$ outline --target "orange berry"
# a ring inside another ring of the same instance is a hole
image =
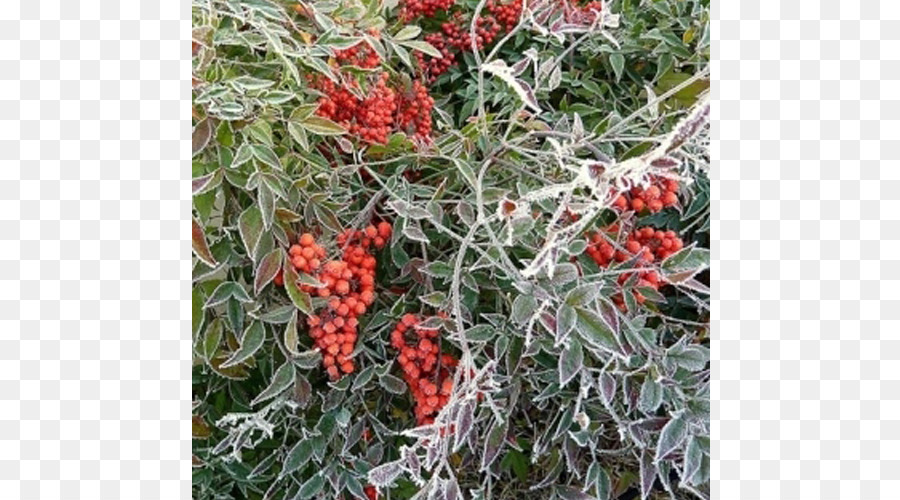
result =
[[[375,226],[371,225],[369,225],[369,226],[365,228],[365,233],[367,237],[372,238],[373,238],[378,235],[378,231]]]
[[[313,245],[315,241],[313,236],[309,233],[304,233],[300,236],[299,241],[300,245],[309,247],[307,246]]]
[[[346,362],[345,362],[341,365],[341,369],[343,372],[348,374],[353,372],[354,371],[354,367],[352,362],[348,361]]]
[[[386,239],[390,237],[392,230],[392,228],[390,224],[386,222],[379,222],[377,230],[378,234],[381,238]]]

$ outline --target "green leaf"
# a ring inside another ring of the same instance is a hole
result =
[[[204,119],[195,126],[192,132],[192,157],[197,155],[205,149],[209,143],[212,136],[213,128],[210,119]]]
[[[263,119],[258,119],[245,128],[245,130],[252,138],[261,143],[264,144],[270,148],[274,145],[272,135],[272,129],[269,123]]]
[[[410,40],[408,41],[401,41],[400,44],[410,48],[421,52],[437,59],[442,59],[443,55],[440,51],[430,44],[426,42],[422,41],[414,41]]]
[[[399,41],[403,41],[412,39],[416,37],[420,34],[422,30],[420,27],[413,24],[408,24],[401,29],[395,36],[394,34],[394,40]]]
[[[293,385],[296,373],[293,363],[289,362],[285,362],[278,369],[273,376],[269,385],[251,402],[251,406],[254,406],[258,403],[276,396]]]
[[[317,495],[325,486],[325,479],[321,474],[317,474],[309,479],[300,487],[300,490],[295,498],[299,500],[307,500]]]
[[[259,243],[263,233],[263,220],[261,210],[255,205],[250,205],[240,216],[238,220],[238,226],[241,238],[248,256],[254,258]]]
[[[314,449],[312,441],[308,439],[302,439],[294,445],[288,453],[284,461],[282,469],[279,477],[282,478],[298,470],[308,462],[312,455]]]
[[[345,128],[339,124],[329,119],[318,116],[311,116],[299,123],[300,126],[312,133],[325,136],[332,135],[341,135],[347,132]]]
[[[231,169],[236,168],[243,164],[252,159],[253,153],[249,145],[243,142],[239,147],[232,162],[229,166]]]
[[[222,169],[216,169],[216,170],[200,177],[194,177],[192,180],[192,195],[197,196],[210,191],[219,186],[223,178],[223,173]]]
[[[204,306],[205,309],[222,304],[230,298],[233,297],[242,302],[252,302],[251,298],[240,284],[230,281],[226,281],[217,286],[217,287],[210,296]]]
[[[445,293],[440,291],[436,291],[419,297],[419,300],[426,304],[436,308],[441,308],[447,301],[447,297]]]
[[[669,349],[666,354],[666,358],[673,361],[679,366],[689,371],[694,372],[699,371],[704,369],[709,361],[710,354],[708,348],[698,345],[681,346],[677,344]]]
[[[644,413],[651,414],[655,412],[662,402],[663,396],[663,387],[648,374],[642,385],[638,402],[638,406]]]
[[[521,325],[528,321],[536,311],[537,305],[535,298],[531,295],[522,294],[516,297],[513,303],[510,319],[513,323]]]
[[[256,269],[254,279],[254,289],[257,296],[265,286],[273,280],[282,266],[282,262],[283,252],[279,247],[271,251],[261,259]]]
[[[222,369],[237,365],[245,361],[255,354],[262,346],[265,340],[265,329],[261,321],[253,321],[244,332],[241,338],[241,344],[239,349],[233,353],[231,357],[220,365]]]
[[[274,193],[265,182],[259,184],[258,193],[258,204],[259,204],[263,222],[263,226],[265,230],[269,230],[272,226],[274,219],[276,198]]]
[[[203,308],[203,299],[202,290],[198,287],[194,287],[192,290],[192,337],[196,340],[200,333],[203,325],[205,316]]]
[[[254,144],[249,146],[253,155],[253,156],[262,162],[278,170],[283,169],[279,159],[273,150],[268,146],[260,144]]]
[[[292,356],[298,356],[300,353],[298,349],[298,345],[299,341],[297,325],[297,312],[295,308],[290,307],[291,315],[290,319],[287,323],[284,334],[284,339],[285,347]]]
[[[595,283],[589,283],[577,287],[573,289],[566,295],[565,304],[572,306],[582,306],[590,304],[596,299],[599,294],[601,286]]]
[[[610,54],[610,63],[616,76],[616,82],[620,81],[624,69],[625,59],[622,54],[617,52],[617,53]]]
[[[581,370],[583,366],[584,355],[581,343],[574,337],[569,339],[569,343],[563,351],[560,356],[558,365],[560,386],[563,387],[575,377]]]
[[[297,283],[298,276],[296,271],[288,259],[284,259],[283,271],[285,288],[294,305],[302,312],[307,315],[313,315],[314,311],[311,298],[307,293],[299,289]]]
[[[658,442],[654,461],[657,462],[665,458],[679,447],[684,440],[687,434],[687,423],[682,413],[670,420],[663,428]]]
[[[209,362],[214,358],[220,346],[223,335],[224,327],[221,320],[217,318],[212,320],[206,330],[202,343],[202,351],[201,353],[205,359]]]
[[[576,323],[576,329],[580,334],[583,340],[590,345],[621,357],[622,353],[614,333],[603,318],[594,312],[577,306],[575,310],[577,318]]]
[[[419,241],[427,244],[431,242],[430,241],[421,229],[417,226],[410,224],[403,228],[403,234],[411,240],[415,241]]]
[[[392,375],[388,374],[381,375],[379,380],[381,384],[385,389],[394,394],[405,394],[407,390],[404,382],[400,379]]]
[[[577,319],[575,311],[573,307],[567,305],[563,305],[557,310],[556,321],[556,339],[564,339],[574,327]]]
[[[218,265],[209,248],[203,228],[195,218],[192,218],[192,249],[194,254],[202,261],[210,267],[214,267]]]

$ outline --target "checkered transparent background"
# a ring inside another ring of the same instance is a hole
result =
[[[715,289],[715,382],[713,393],[715,499],[900,499],[900,429],[900,384],[896,360],[900,357],[898,244],[900,224],[900,167],[897,163],[900,61],[900,4],[888,1],[834,2],[715,2],[715,60],[713,78],[717,100],[715,129],[715,177],[714,274],[719,280]]]
[[[190,496],[189,379],[189,142],[189,1],[7,0],[0,4],[0,423],[0,499],[172,499]],[[714,2],[714,128],[715,261],[714,426],[714,499],[900,499],[900,381],[895,363],[900,356],[900,242],[900,168],[898,156],[900,4],[888,1]]]
[[[190,5],[189,1],[3,0],[0,9],[0,317],[0,499],[189,499],[190,445],[189,277],[191,252],[187,237],[189,224],[190,98]]]

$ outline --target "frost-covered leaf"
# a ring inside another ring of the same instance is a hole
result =
[[[616,355],[622,355],[620,347],[612,331],[603,318],[594,312],[585,308],[577,307],[575,309],[577,318],[576,323],[576,330],[580,333],[583,340],[590,345]]]
[[[274,374],[270,383],[251,403],[251,406],[276,396],[294,384],[295,370],[293,363],[285,362]]]
[[[192,219],[192,246],[194,254],[202,261],[212,267],[219,265],[213,256],[208,245],[205,234],[202,227],[196,219]]]
[[[402,460],[398,460],[380,465],[370,470],[368,474],[369,483],[379,488],[385,488],[391,486],[399,476],[403,473]]]
[[[227,360],[221,364],[220,368],[227,368],[241,363],[245,361],[255,354],[262,346],[265,340],[265,329],[262,322],[258,321],[253,321],[243,333],[240,340],[241,344],[239,349]]]
[[[682,444],[687,434],[687,422],[682,414],[672,418],[662,429],[656,450],[655,461],[659,461],[665,458]]]
[[[581,343],[576,338],[570,338],[568,344],[562,352],[559,359],[559,376],[560,386],[563,387],[577,375],[578,375],[583,366],[584,355]]]

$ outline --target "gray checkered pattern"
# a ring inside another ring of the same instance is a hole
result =
[[[190,410],[189,301],[190,248],[187,240],[190,206],[186,179],[190,176],[189,56],[190,10],[189,1],[7,0],[0,3],[0,421],[0,499],[172,499],[189,497]]]
[[[189,5],[188,1],[6,0],[0,7],[0,333],[0,499],[172,499],[189,497],[189,434],[188,285],[190,254],[187,241],[189,156]],[[714,499],[899,499],[900,379],[895,363],[900,356],[900,291],[900,244],[900,172],[897,144],[900,6],[892,1],[714,2],[715,157],[721,159],[714,170],[716,283],[714,365]]]
[[[900,374],[895,361],[900,357],[900,264],[900,173],[897,122],[900,118],[898,45],[900,5],[891,1],[827,2],[715,2],[716,63],[713,72],[718,103],[714,134],[715,157],[722,159],[714,173],[715,215],[713,251],[718,260],[715,312],[717,319],[713,394],[715,499],[900,499],[900,422]]]

